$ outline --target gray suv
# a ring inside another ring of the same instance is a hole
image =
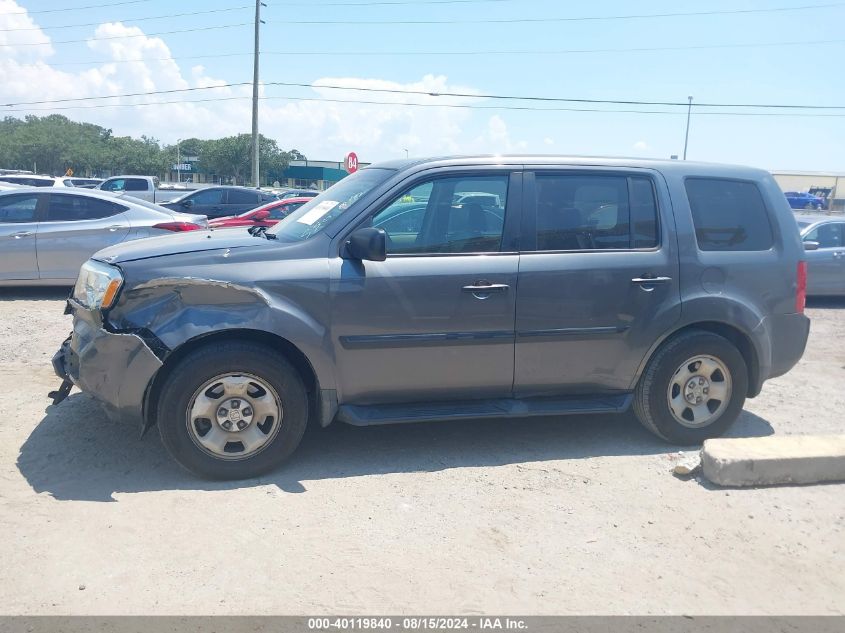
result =
[[[156,424],[167,449],[181,465],[207,478],[253,477],[277,466],[295,450],[308,423],[368,425],[421,421],[633,411],[646,428],[670,442],[689,446],[724,432],[767,379],[786,373],[802,356],[810,324],[803,314],[806,274],[804,252],[793,214],[773,178],[763,170],[686,162],[530,156],[389,161],[362,169],[311,200],[270,229],[207,231],[137,241],[102,250],[84,265],[67,307],[74,315],[73,332],[53,359],[57,374],[65,380],[54,398],[61,401],[73,383],[105,404],[108,410],[147,429]]]

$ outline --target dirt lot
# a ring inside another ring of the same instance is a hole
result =
[[[70,328],[70,317],[62,315],[64,291],[0,291],[0,390],[6,404],[0,427],[0,610],[3,614],[292,614],[296,613],[749,614],[843,614],[845,605],[845,484],[725,491],[670,476],[673,450],[646,433],[631,416],[520,420],[360,429],[339,425],[309,433],[295,458],[279,472],[258,480],[224,484],[199,481],[171,463],[155,433],[139,441],[137,430],[110,423],[91,399],[75,391],[61,406],[48,406],[46,393],[58,385],[48,361]],[[811,302],[812,332],[806,357],[791,374],[768,383],[760,397],[748,403],[734,436],[842,432],[845,427],[845,301]]]

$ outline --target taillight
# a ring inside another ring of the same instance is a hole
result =
[[[204,227],[194,223],[184,222],[166,222],[153,225],[152,228],[177,232],[199,230]]]
[[[803,313],[806,302],[807,278],[807,261],[801,261],[798,263],[797,272],[796,309],[796,313]]]

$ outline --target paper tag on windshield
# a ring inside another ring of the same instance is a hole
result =
[[[318,204],[296,220],[298,222],[308,225],[312,225],[321,218],[338,205],[338,201],[327,200]]]

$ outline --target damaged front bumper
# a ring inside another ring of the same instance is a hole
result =
[[[73,332],[53,357],[52,362],[55,373],[64,381],[57,392],[50,392],[55,402],[60,402],[70,389],[70,382],[102,403],[111,415],[125,421],[145,426],[143,409],[146,392],[162,361],[139,335],[132,333],[111,332],[104,329],[99,311],[90,311],[78,305],[70,305],[74,318]]]

